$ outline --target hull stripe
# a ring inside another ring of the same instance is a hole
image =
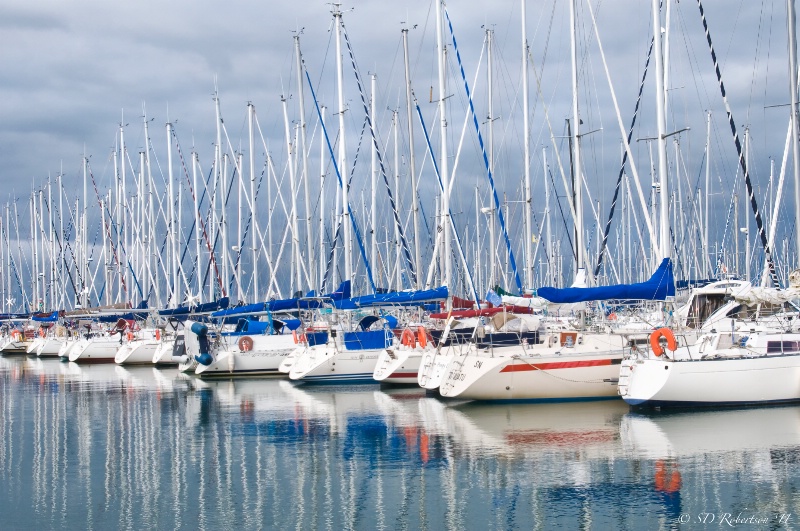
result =
[[[500,371],[501,373],[512,372],[518,372],[538,370],[542,370],[565,369],[612,365],[621,363],[620,359],[601,359],[597,360],[570,361],[532,364],[525,363],[509,365],[505,367]]]

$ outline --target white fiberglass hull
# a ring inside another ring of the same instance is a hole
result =
[[[162,339],[153,354],[152,363],[155,365],[178,365],[180,362],[180,356],[173,356],[175,341],[174,337],[169,339]]]
[[[373,373],[373,378],[382,383],[418,385],[418,375],[424,351],[416,348],[388,348],[381,352],[378,358],[375,369]]]
[[[0,353],[5,354],[22,354],[26,353],[29,343],[30,342],[20,339],[8,338],[5,342],[0,349]]]
[[[424,352],[421,358],[417,378],[417,383],[422,387],[429,390],[433,390],[438,389],[444,378],[448,366],[454,357],[450,347],[444,347],[439,350],[433,350]]]
[[[734,406],[800,401],[800,354],[750,357],[736,357],[694,360],[673,360],[661,358],[635,359],[625,360],[621,370],[619,392],[625,402],[633,406],[656,407]]]
[[[67,338],[44,338],[37,348],[36,353],[37,357],[58,357],[62,346],[65,342]]]
[[[104,336],[100,337],[93,337],[89,339],[81,339],[72,349],[69,354],[69,361],[77,363],[95,363],[114,362],[115,356],[121,345],[119,338],[112,336]]]
[[[278,370],[281,363],[298,348],[291,335],[266,335],[264,336],[250,336],[253,342],[251,351],[242,351],[237,347],[230,348],[218,354],[215,360],[209,365],[198,364],[195,373],[201,377],[250,376],[285,376]]]
[[[26,351],[27,354],[31,354],[35,355],[39,347],[44,343],[45,339],[41,337],[37,337],[31,341],[27,346]]]
[[[58,357],[65,361],[69,361],[69,356],[74,347],[75,347],[79,344],[80,340],[76,338],[70,338],[63,342],[60,347],[58,353]]]
[[[140,339],[133,340],[119,347],[114,360],[117,364],[124,365],[144,364],[149,365],[153,363],[152,359],[155,352],[159,345],[159,342],[153,339]]]
[[[553,357],[548,356],[511,358],[507,357],[490,358],[484,355],[469,355],[463,358],[455,359],[447,369],[447,376],[438,389],[443,397],[479,400],[506,401],[557,401],[613,398],[617,396],[617,384],[622,353],[579,353]]]
[[[289,373],[291,379],[305,382],[324,383],[376,383],[373,377],[379,354],[385,349],[365,350],[338,350],[326,344],[305,349],[295,360]]]

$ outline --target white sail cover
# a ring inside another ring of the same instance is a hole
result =
[[[800,288],[792,287],[787,289],[779,290],[774,288],[758,287],[753,287],[750,290],[734,295],[735,300],[740,303],[750,306],[761,304],[779,305],[800,298]]]

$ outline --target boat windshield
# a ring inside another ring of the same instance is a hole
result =
[[[688,314],[686,324],[690,328],[698,328],[713,314],[726,303],[726,299],[727,295],[723,293],[714,293],[710,294],[696,294],[691,303]]]

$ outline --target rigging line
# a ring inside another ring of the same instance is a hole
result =
[[[344,186],[338,164],[335,159],[335,155],[326,127],[323,122],[320,107],[307,69],[303,63],[306,78],[310,88],[317,112],[331,157],[340,187]],[[356,236],[359,249],[365,264],[369,282],[374,294],[376,291],[372,273],[357,223],[351,207],[348,201],[347,207],[352,226]]]
[[[468,283],[473,295],[474,300],[480,306],[480,298],[475,287],[463,250],[461,243],[461,239],[457,230],[452,213],[452,209],[448,210],[450,223],[456,242],[456,246],[466,274]],[[428,133],[417,99],[412,90],[412,94],[417,112],[424,134],[427,146],[438,182],[440,190],[444,193],[444,186]],[[435,256],[430,259],[435,262]],[[438,228],[439,221],[435,220]]]
[[[23,288],[19,272],[17,266],[16,261],[9,248],[8,253],[8,257],[11,269],[12,270],[21,294],[22,294],[23,298],[23,302],[27,301],[27,296]],[[5,224],[2,224],[2,233],[5,237],[6,242],[10,242],[10,233],[7,233]],[[8,293],[9,297],[10,297],[11,293]]]
[[[770,246],[764,228],[763,222],[754,193],[754,190],[732,113],[726,94],[717,57],[713,45],[701,0],[697,0],[700,14],[719,85],[729,122],[740,165],[745,181],[747,193],[755,218],[758,232],[765,254],[770,276],[774,285],[778,288],[779,284]]]
[[[561,204],[561,196],[557,192],[556,185],[554,179],[553,174],[548,165],[547,173],[550,177],[550,178],[555,194],[556,201],[564,224],[564,228],[568,229],[568,223]],[[571,231],[569,230],[565,230],[566,235],[571,249],[573,258],[577,260],[576,250],[571,237]],[[570,198],[567,196],[568,200]]]
[[[223,292],[223,296],[225,295],[225,291],[217,264],[215,255],[210,243],[206,228],[206,225],[202,216],[200,213],[198,204],[198,218],[201,224],[202,234],[210,254],[210,262],[213,266],[217,282]],[[193,202],[195,199],[195,192],[192,185],[186,165],[185,161],[176,132],[174,128],[170,128],[170,129],[175,140],[176,147],[184,174],[187,178],[189,191]]]
[[[400,238],[403,251],[407,266],[412,278],[412,284],[416,285],[417,281],[417,277],[410,251],[399,216],[384,164],[382,154],[370,115],[358,70],[356,66],[354,55],[346,28],[342,20],[341,23],[344,35],[361,99],[362,104],[373,142],[373,146],[376,153],[380,169],[386,188],[394,219]],[[377,97],[373,93],[372,98]]]
[[[604,231],[603,239],[598,257],[597,264],[595,268],[594,277],[598,276],[602,267],[603,261],[614,214],[628,157],[628,150],[624,150],[620,169],[610,209],[608,219]],[[651,39],[642,77],[632,120],[629,128],[627,142],[630,144],[633,134],[642,98],[643,91],[648,69],[654,45],[654,39]]]
[[[331,270],[333,263],[334,252],[341,233],[342,217],[337,214],[337,221],[336,230],[334,234],[334,240],[332,241],[328,259],[326,263],[326,268],[321,289],[324,294],[326,282],[329,275],[333,273]],[[354,158],[353,164],[350,175],[348,178],[348,189],[352,182],[355,170],[360,153],[363,140],[364,133],[366,126],[366,118],[362,124],[362,128],[359,136],[359,140]],[[333,163],[333,158],[329,159],[329,163]],[[338,131],[336,141],[338,141]]]
[[[456,56],[469,103],[469,105],[485,165],[495,204],[495,208],[499,217],[500,225],[506,245],[509,257],[509,260],[519,292],[523,292],[522,283],[517,269],[513,251],[506,228],[505,221],[495,187],[493,177],[478,121],[474,108],[473,100],[465,74],[451,20],[445,7],[444,12],[448,22],[448,27],[451,35]]]
[[[118,270],[121,266],[119,256],[118,256],[116,247],[113,241],[111,232],[113,221],[109,206],[107,204],[105,210],[108,214],[110,222],[106,227],[106,235],[112,252],[113,258]],[[101,215],[105,215],[102,212],[102,203],[93,173],[87,159],[86,164],[87,168],[95,193],[98,203],[101,208]],[[125,280],[124,275],[119,275],[119,280],[126,297],[128,294],[127,286]]]

